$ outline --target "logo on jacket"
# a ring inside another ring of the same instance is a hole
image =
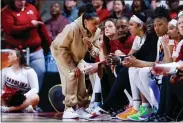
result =
[[[32,14],[33,16],[34,12],[31,10],[30,10],[26,13],[28,14]]]

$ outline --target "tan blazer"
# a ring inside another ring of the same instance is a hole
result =
[[[82,16],[81,16],[73,22],[67,25],[66,26],[60,34],[58,34],[58,35],[52,43],[51,47],[56,51],[54,52],[52,51],[53,56],[57,57],[57,55],[61,55],[60,56],[59,62],[64,66],[71,70],[75,68],[79,62],[81,60],[84,58],[88,50],[89,49],[85,47],[83,41],[83,37],[89,37],[94,45],[97,46],[99,41],[100,33],[101,30],[98,28],[96,32],[94,34],[88,33],[86,29],[84,29],[82,22]],[[55,60],[58,61],[58,60],[59,59]]]

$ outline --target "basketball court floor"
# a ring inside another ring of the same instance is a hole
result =
[[[124,122],[126,121],[117,120],[119,119],[114,119],[98,121],[91,121],[83,119],[62,119],[62,113],[2,113],[1,116],[1,122],[10,123],[14,122],[19,123],[23,122],[26,123],[32,123],[30,122],[34,123],[37,122],[35,123],[48,122],[52,123],[61,122],[67,122],[65,123],[71,122],[75,122],[73,123],[78,122],[78,123],[81,122],[98,122],[96,123],[103,122]],[[128,122],[127,120],[126,122]],[[131,121],[130,123],[132,123]]]

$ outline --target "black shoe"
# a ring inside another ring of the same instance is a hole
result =
[[[170,117],[166,115],[163,115],[153,114],[151,117],[150,116],[146,122],[170,122],[175,120]]]
[[[111,108],[109,111],[109,112],[111,116],[112,117],[116,117],[116,115],[117,115],[124,111],[123,109],[115,109]]]

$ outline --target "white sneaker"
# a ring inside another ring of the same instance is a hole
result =
[[[87,112],[91,114],[94,110],[94,108],[89,107],[85,109]]]
[[[22,111],[25,113],[32,113],[37,112],[33,109],[32,105],[30,105]]]
[[[92,120],[107,120],[111,118],[110,114],[106,111],[99,107],[98,107],[91,113],[92,115],[93,116],[89,119]]]
[[[6,113],[10,112],[9,111],[9,108],[6,106],[2,106],[0,107],[1,111],[1,112]]]
[[[79,118],[86,119],[91,118],[93,116],[86,111],[85,110],[84,108],[81,108],[76,111],[76,112],[79,116]]]
[[[72,119],[77,118],[79,118],[79,115],[72,109],[74,108],[70,108],[66,109],[63,113],[63,117],[62,118]]]

